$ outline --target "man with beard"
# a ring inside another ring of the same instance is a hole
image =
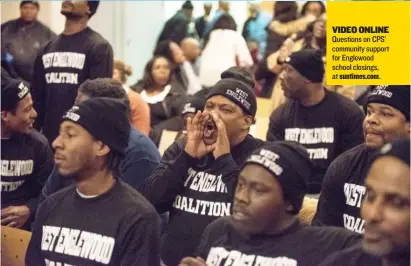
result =
[[[364,238],[361,245],[345,250],[336,253],[325,260],[322,266],[360,266],[364,265],[383,266],[393,265],[398,266],[406,266],[410,265],[410,139],[401,139],[385,145],[381,149],[377,159],[373,162],[365,183],[367,194],[361,209],[361,216],[365,222]]]
[[[345,151],[360,144],[364,141],[361,129],[361,125],[364,116],[359,106],[352,101],[334,92],[329,91],[323,86],[324,66],[321,51],[310,49],[304,49],[292,54],[286,59],[283,72],[280,77],[284,94],[289,100],[274,110],[270,117],[270,123],[267,135],[267,140],[278,139],[298,142],[306,147],[311,159],[316,163],[317,168],[308,181],[308,194],[319,194],[323,178],[328,167],[335,158]]]
[[[167,265],[177,265],[182,258],[192,255],[200,240],[202,232],[207,225],[218,217],[230,215],[232,198],[239,171],[247,156],[255,149],[264,143],[248,134],[256,113],[256,97],[253,91],[254,82],[251,74],[236,67],[232,67],[221,74],[221,79],[209,92],[203,113],[199,110],[193,118],[188,118],[187,125],[187,137],[178,140],[167,149],[157,170],[145,183],[142,190],[143,195],[156,207],[159,213],[170,211],[170,216],[167,230],[163,238],[161,256],[163,262]]]
[[[329,254],[358,243],[361,237],[357,234],[342,228],[334,228],[328,227],[320,228],[301,224],[298,217],[307,188],[306,179],[314,168],[305,148],[297,143],[279,141],[265,145],[254,151],[247,159],[238,179],[233,204],[233,212],[231,216],[220,218],[212,223],[206,228],[197,251],[197,258],[190,257],[182,260],[180,266],[210,266],[241,265],[258,266],[262,265],[301,266],[317,266]]]
[[[62,4],[61,13],[66,17],[65,28],[62,34],[61,34],[51,41],[41,50],[34,64],[34,73],[32,83],[32,89],[34,105],[38,115],[35,125],[37,129],[42,131],[50,143],[57,137],[61,117],[74,103],[79,85],[87,79],[104,78],[111,78],[113,73],[113,52],[110,44],[99,34],[91,29],[87,25],[89,20],[95,13],[100,1],[64,1]]]
[[[26,85],[22,81],[9,79],[6,86],[2,86],[1,93],[1,224],[4,225],[29,230],[31,221],[35,214],[42,188],[53,167],[53,155],[46,138],[36,131],[32,129],[32,126],[37,114],[34,108],[30,92]]]
[[[380,148],[385,144],[391,142],[397,138],[409,138],[410,130],[410,85],[388,86],[377,86],[368,98],[366,108],[367,114],[363,122],[363,129],[365,138],[365,142],[345,152],[332,162],[326,173],[318,205],[316,214],[313,221],[313,225],[340,226],[359,233],[363,233],[364,229],[364,220],[361,219],[360,212],[361,205],[366,194],[366,188],[364,184],[367,173],[375,155],[375,150]]]

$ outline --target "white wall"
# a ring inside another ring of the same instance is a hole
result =
[[[89,23],[90,27],[100,33],[111,43],[116,57],[124,61],[133,67],[133,75],[129,80],[129,84],[135,83],[138,79],[142,77],[144,67],[146,63],[150,58],[159,34],[166,20],[173,16],[178,9],[180,9],[184,1],[101,1],[97,12],[91,19]],[[40,1],[40,7],[39,20],[51,28],[54,32],[59,33],[64,29],[65,18],[60,13],[61,1]],[[20,13],[19,9],[20,1],[0,1],[1,17],[1,23],[19,17]],[[247,1],[233,1],[231,4],[231,12],[237,23],[240,31],[243,24],[246,19]],[[203,15],[203,3],[206,1],[192,1],[194,8],[193,14],[195,18]],[[218,7],[218,1],[212,1],[213,7],[212,15]]]

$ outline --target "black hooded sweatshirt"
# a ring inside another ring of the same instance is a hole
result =
[[[216,160],[210,152],[200,160],[193,158],[184,151],[186,138],[179,139],[167,149],[157,169],[143,186],[142,193],[156,208],[159,213],[170,211],[170,216],[167,231],[163,237],[161,252],[162,261],[168,266],[177,265],[182,258],[193,255],[195,249],[198,245],[202,234],[207,225],[217,218],[230,215],[231,211],[231,204],[240,168],[252,151],[266,143],[249,135],[240,144],[231,149],[231,153],[223,155]]]

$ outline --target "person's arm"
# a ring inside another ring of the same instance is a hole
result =
[[[56,169],[55,165],[49,176],[45,184],[39,197],[38,203],[39,205],[43,203],[46,198],[52,194],[64,188],[63,176],[59,175],[57,168]]]
[[[47,36],[48,40],[50,40],[56,37],[57,36],[52,30],[47,27],[46,28],[47,32]]]
[[[30,211],[30,215],[34,217],[36,212],[40,197],[41,197],[43,187],[47,180],[47,179],[52,171],[54,164],[54,160],[52,151],[47,141],[48,140],[44,140],[43,146],[41,151],[39,151],[38,156],[39,156],[33,177],[30,181],[30,189],[36,196],[32,198],[28,201],[27,205]]]
[[[323,180],[322,188],[317,207],[316,213],[312,221],[312,225],[319,226],[333,226],[344,227],[343,220],[343,215],[345,208],[344,182],[340,181],[344,179],[346,172],[342,164],[345,164],[344,158],[338,157],[333,161],[327,170]]]
[[[342,126],[341,131],[342,129],[341,140],[339,147],[339,152],[342,153],[364,142],[364,136],[362,124],[365,116],[361,108],[356,103],[352,102],[352,105],[345,105],[345,110],[340,110],[343,117]]]
[[[274,110],[270,117],[269,129],[268,130],[266,139],[269,141],[284,140],[285,136],[285,130],[283,124],[283,113],[284,105],[281,106]]]
[[[35,121],[34,126],[39,131],[42,129],[44,122],[46,102],[46,87],[47,83],[46,82],[44,64],[43,66],[42,57],[43,53],[41,51],[36,59],[34,64],[32,80],[30,89],[33,100],[33,106],[37,113],[37,117]]]
[[[129,229],[125,236],[125,240],[121,244],[119,258],[120,256],[120,266],[160,266],[160,221],[157,213],[152,212],[141,219],[136,219]]]
[[[105,78],[112,78],[113,74],[113,70],[114,60],[113,51],[111,46],[108,42],[104,42],[97,45],[91,49],[90,56],[89,74],[88,79]]]
[[[316,17],[313,15],[308,15],[303,17],[296,20],[285,23],[281,23],[280,21],[275,20],[270,23],[269,28],[272,31],[284,36],[288,36],[292,34],[304,31],[307,29],[308,25],[316,20]]]
[[[153,174],[159,163],[159,161],[154,161],[148,158],[142,154],[140,159],[127,161],[127,162],[123,161],[122,169],[121,170],[122,174],[122,178],[125,182],[138,191],[140,191],[145,181],[149,178],[151,174]]]
[[[216,163],[214,164],[218,165],[218,170],[219,174],[221,174],[223,178],[222,179],[227,188],[227,194],[232,198],[234,197],[236,185],[237,183],[238,177],[240,173],[240,169],[235,162],[230,152],[221,156],[216,159]]]
[[[239,33],[234,33],[236,34],[235,53],[237,57],[238,61],[240,67],[249,67],[253,65],[253,61],[249,50],[247,44],[245,40]]]
[[[142,187],[141,192],[151,203],[157,210],[160,213],[166,212],[170,209],[175,198],[184,188],[185,177],[187,177],[187,172],[189,168],[196,160],[184,151],[185,139],[181,139],[173,143],[165,152],[160,163],[154,172],[145,182]]]
[[[163,130],[179,131],[184,128],[184,121],[181,115],[185,104],[187,100],[186,96],[180,94],[176,94],[166,99],[163,103],[164,109],[168,109],[170,113],[170,117],[167,119],[153,126],[153,130],[157,132],[159,138],[161,138],[161,134]]]
[[[130,101],[130,120],[132,125],[139,131],[146,136],[149,136],[150,128],[150,108],[147,103],[143,101],[138,93],[131,90],[128,94]]]

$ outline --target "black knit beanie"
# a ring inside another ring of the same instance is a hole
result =
[[[255,85],[254,79],[252,75],[248,72],[237,67],[232,67],[225,71],[221,75],[221,80],[216,83],[209,93],[207,99],[211,98],[213,96],[220,95],[225,97],[232,101],[236,104],[247,114],[253,117],[255,117],[257,109],[257,103],[256,96],[253,89]]]
[[[410,121],[410,85],[387,85],[383,86],[377,86],[371,93],[368,97],[366,104],[373,103],[379,103],[391,106],[403,113],[407,120]]]
[[[20,4],[20,8],[21,8],[26,4],[32,4],[37,7],[38,10],[40,8],[39,3],[38,1],[21,1]]]
[[[123,154],[128,145],[128,141],[131,127],[127,111],[128,109],[124,101],[117,99],[101,97],[92,98],[72,107],[63,117],[63,121],[67,120],[79,124],[98,140],[102,142],[111,149]]]
[[[15,79],[11,79],[6,86],[2,86],[1,93],[1,111],[12,111],[17,105],[19,101],[20,101],[30,93],[30,91],[25,83],[19,80]],[[2,82],[4,82],[3,79]]]
[[[312,82],[317,83],[322,83],[323,81],[325,70],[321,52],[313,49],[304,49],[293,53],[288,57],[286,58],[285,62],[291,65],[295,69],[303,76]]]
[[[399,139],[389,143],[385,144],[380,150],[380,151],[376,159],[381,157],[384,156],[391,156],[395,157],[403,162],[409,166],[410,166],[410,139]]]
[[[244,165],[251,164],[255,164],[265,168],[277,179],[281,186],[284,195],[284,199],[289,201],[293,207],[292,214],[298,214],[302,206],[303,200],[308,188],[307,185],[307,179],[314,169],[315,165],[309,157],[307,150],[301,145],[294,142],[280,141],[277,141],[267,144],[256,150],[249,156]]]
[[[91,13],[90,14],[90,18],[95,14],[100,3],[100,1],[98,0],[93,0],[91,1],[87,1],[88,3],[89,8]]]
[[[192,1],[185,1],[183,5],[182,6],[183,9],[186,9],[193,10],[194,7],[192,3],[190,2]]]
[[[192,113],[194,114],[198,112],[196,111],[203,111],[205,106],[205,99],[201,97],[193,96],[187,101],[187,102],[184,106],[184,108],[182,112],[182,116],[188,113]]]

